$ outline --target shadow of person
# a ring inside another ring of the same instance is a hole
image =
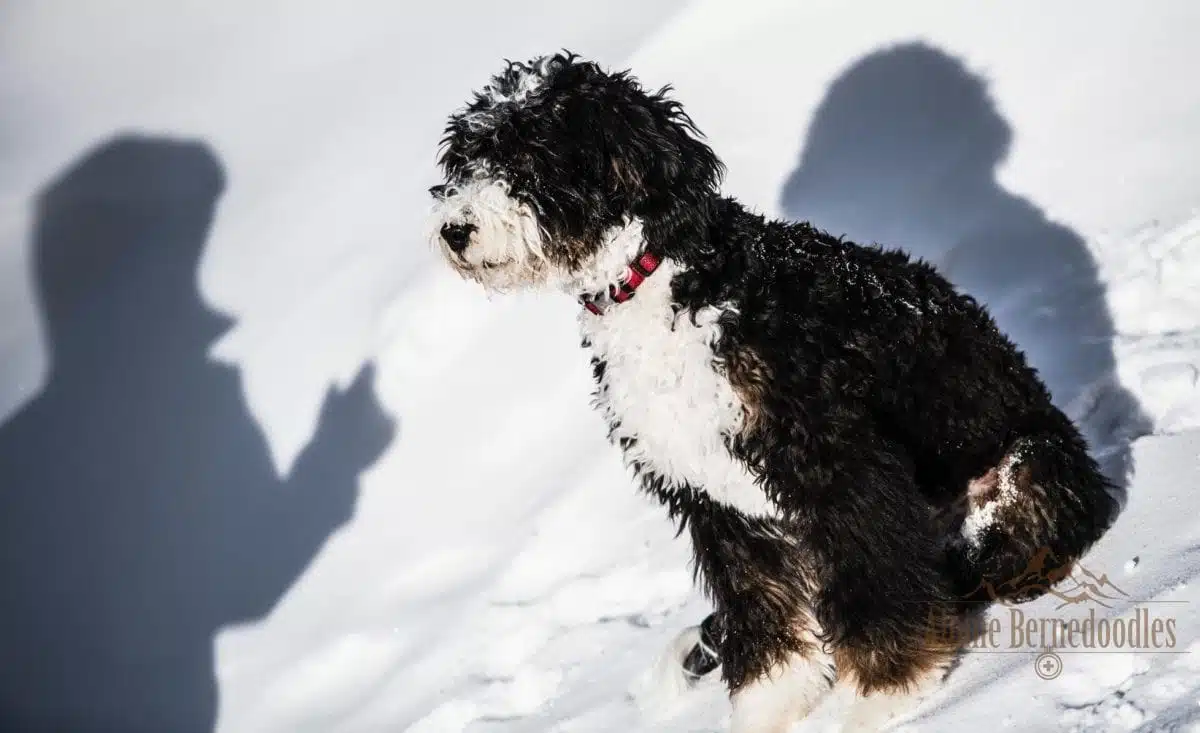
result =
[[[1001,188],[994,174],[1007,154],[1013,134],[991,100],[984,81],[968,71],[960,61],[926,44],[910,43],[877,51],[854,63],[833,82],[813,118],[798,166],[782,188],[781,208],[790,217],[812,221],[815,226],[858,242],[900,247],[937,265],[956,285],[987,304],[1001,327],[1026,353],[1047,384],[1057,404],[1080,423],[1111,476],[1121,479],[1129,440],[1150,428],[1136,401],[1116,380],[1112,323],[1095,263],[1078,233],[1049,220],[1034,204]]]
[[[36,273],[52,365],[45,390],[0,429],[0,730],[186,733],[212,730],[217,707],[212,638],[222,626],[265,616],[354,509],[359,474],[377,459],[393,438],[393,426],[376,401],[368,369],[345,391],[327,396],[316,435],[285,480],[273,469],[264,436],[246,408],[236,370],[209,361],[206,350],[228,322],[205,307],[197,288],[197,266],[224,181],[220,163],[204,144],[125,136],[99,146],[49,185],[37,200]]]

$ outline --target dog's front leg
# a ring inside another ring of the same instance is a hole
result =
[[[711,503],[689,515],[688,522],[698,571],[714,603],[719,624],[717,647],[722,676],[730,691],[733,733],[783,733],[808,714],[832,687],[835,678],[832,651],[823,641],[821,629],[815,620],[811,602],[817,581],[810,552],[792,534],[794,528],[785,520],[749,517],[731,508]]]
[[[820,438],[811,454],[823,460],[800,465],[794,493],[785,498],[793,503],[797,541],[811,552],[818,584],[813,599],[814,616],[832,653],[839,683],[853,687],[860,696],[846,730],[873,731],[905,713],[937,685],[961,647],[961,636],[955,633],[964,611],[953,596],[944,545],[902,450],[863,426],[847,422]]]

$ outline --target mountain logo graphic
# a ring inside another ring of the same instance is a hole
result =
[[[991,599],[1007,605],[1013,605],[1043,594],[1050,594],[1061,601],[1055,610],[1091,602],[1106,608],[1130,599],[1129,595],[1110,580],[1106,574],[1096,574],[1077,562],[1060,562],[1049,548],[1042,548],[1030,560],[1025,569],[1014,578],[998,583],[985,579],[976,590],[967,595],[973,596],[982,593]]]

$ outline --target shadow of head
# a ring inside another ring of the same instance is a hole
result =
[[[996,109],[984,83],[956,59],[926,44],[910,43],[872,53],[849,67],[832,83],[811,122],[799,166],[787,182],[782,195],[783,209],[798,218],[820,217],[817,225],[856,239],[911,246],[913,237],[906,220],[924,217],[917,207],[933,194],[942,195],[964,187],[975,194],[994,188],[994,170],[1006,157],[1013,136],[1009,126]],[[937,208],[940,215],[954,201]]]
[[[995,178],[997,166],[1005,160],[1013,139],[1013,132],[990,96],[986,82],[957,59],[925,43],[907,43],[875,51],[847,67],[830,86],[808,128],[799,163],[782,190],[781,207],[786,214],[855,241],[901,248],[936,265],[952,282],[987,305],[1001,327],[1024,351],[1043,377],[1059,406],[1085,425],[1085,431],[1102,444],[1113,444],[1146,428],[1135,400],[1115,382],[1114,330],[1097,267],[1081,236],[1047,217],[1035,204],[1004,189]]]
[[[118,327],[131,334],[171,324],[162,309],[202,309],[195,276],[217,203],[226,183],[222,167],[213,152],[204,143],[124,135],[99,145],[50,183],[38,196],[33,270],[53,357],[84,331],[67,327],[79,315],[92,313],[86,324],[89,332]],[[129,307],[141,300],[143,307]]]
[[[810,128],[801,168],[844,167],[849,160],[859,159],[864,165],[874,165],[883,157],[897,177],[906,172],[919,173],[928,169],[930,156],[939,160],[954,159],[961,173],[988,177],[1007,154],[1012,137],[1011,129],[998,112],[982,80],[974,75],[958,60],[928,45],[913,43],[873,53],[851,66],[830,86]]]

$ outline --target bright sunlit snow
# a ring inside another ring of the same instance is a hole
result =
[[[634,72],[653,88],[669,83],[729,169],[725,190],[767,214],[804,218],[851,238],[911,248],[991,305],[1127,490],[1125,514],[1083,564],[1118,588],[1111,601],[1068,611],[1113,620],[1145,613],[1174,622],[1176,645],[1155,651],[1063,651],[1061,673],[1042,680],[1035,649],[974,651],[904,730],[1200,731],[1200,88],[1199,5],[1185,0],[972,3],[926,0],[850,4],[828,0],[379,3],[43,0],[0,8],[0,628],[0,692],[0,728],[18,730],[14,709],[130,712],[129,730],[301,733],[305,732],[723,731],[729,706],[718,683],[703,684],[666,708],[642,713],[630,693],[670,640],[709,611],[692,584],[687,549],[660,508],[638,495],[589,404],[590,373],[576,333],[577,303],[558,295],[488,298],[442,266],[421,236],[443,119],[503,63],[566,48]],[[1016,609],[1030,618],[1067,614],[1051,595]],[[835,730],[839,699],[796,730]],[[51,670],[71,693],[34,682],[27,669]],[[1014,609],[995,609],[1007,633]]]

